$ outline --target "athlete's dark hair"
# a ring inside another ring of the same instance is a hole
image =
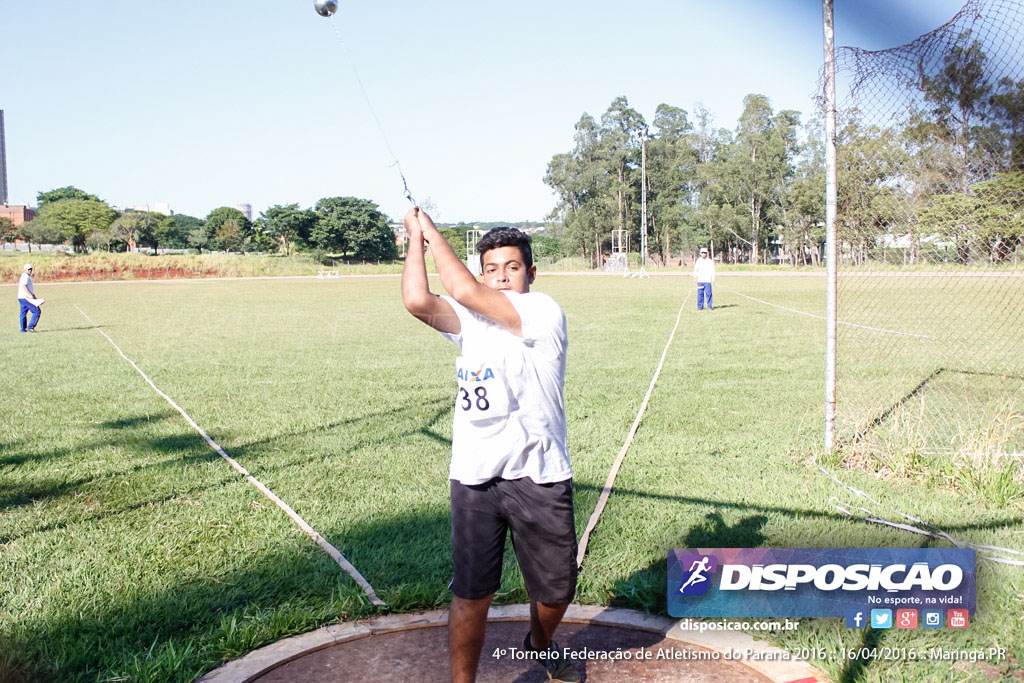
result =
[[[510,246],[519,248],[524,262],[524,266],[528,269],[533,265],[532,245],[530,237],[519,229],[508,227],[496,227],[489,231],[477,242],[476,250],[482,257],[487,251],[498,248]]]

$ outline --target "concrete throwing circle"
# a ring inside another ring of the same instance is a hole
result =
[[[785,651],[736,631],[691,632],[682,630],[676,621],[631,610],[571,605],[555,638],[568,653],[583,681],[680,681],[804,683],[827,680],[823,673]],[[215,669],[198,680],[202,683],[218,683],[320,681],[413,680],[426,683],[450,681],[447,638],[447,610],[390,615],[364,621],[331,625],[275,643]],[[518,655],[529,623],[529,605],[492,607],[477,680],[483,682],[497,681],[538,682],[549,680],[541,664]]]

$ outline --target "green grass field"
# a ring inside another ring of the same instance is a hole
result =
[[[403,311],[397,277],[181,281],[40,285],[37,292],[47,299],[38,335],[18,334],[12,300],[2,339],[0,469],[0,680],[185,681],[257,647],[326,623],[378,614],[352,579],[208,446],[141,378],[79,311],[86,313],[224,449],[289,504],[354,564],[395,612],[446,605],[450,573],[447,480],[455,347]],[[647,411],[582,567],[577,601],[665,612],[666,552],[675,547],[919,547],[934,543],[927,538],[846,518],[829,501],[852,498],[812,465],[821,451],[824,322],[756,303],[740,293],[821,316],[824,310],[824,278],[724,276],[716,287],[716,312],[697,313],[688,276],[635,280],[598,276],[544,276],[535,288],[552,294],[567,312],[570,337],[566,397],[576,487],[577,525],[581,533],[653,375],[682,302],[684,313]],[[814,662],[837,680],[989,680],[1024,668],[1024,569],[979,562],[977,618],[966,631],[856,631],[836,619],[804,620],[798,632],[769,635],[780,646],[1008,647],[1013,659],[995,666],[826,659]],[[917,461],[917,468],[834,468],[838,476],[893,510],[907,511],[973,543],[1024,548],[1024,507],[1018,495],[1004,499],[935,475]],[[509,552],[499,602],[525,602],[526,593]],[[891,359],[877,356],[871,369],[883,374]]]

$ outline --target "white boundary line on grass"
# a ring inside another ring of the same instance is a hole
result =
[[[898,331],[861,325],[859,324],[841,321],[837,321],[838,324],[873,331],[881,332],[889,334],[919,338],[937,341],[939,340],[932,336]],[[779,305],[740,293],[735,291],[724,290],[759,303],[774,307],[793,313],[822,320],[827,319],[823,316],[813,314]]]
[[[689,292],[684,298],[680,306],[674,326],[670,334],[651,382],[626,439],[610,471],[597,503],[578,545],[577,566],[581,566],[587,549],[590,535],[596,526],[608,500],[618,472],[626,454],[629,449],[643,417],[666,358],[669,349],[680,322],[682,313],[690,295]]]
[[[126,356],[120,347],[76,304],[75,306],[91,325],[107,339],[117,351],[153,389],[161,397],[183,416],[190,426],[200,434],[210,447],[291,518],[307,536],[321,547],[334,561],[356,581],[373,604],[381,606],[387,605],[375,593],[374,589],[351,563],[331,544],[310,526],[287,504],[231,457],[177,404],[165,393],[155,385],[152,381],[137,365],[133,360]]]

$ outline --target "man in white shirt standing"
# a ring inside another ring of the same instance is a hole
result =
[[[693,275],[697,283],[697,310],[704,310],[705,297],[708,310],[713,310],[712,287],[715,277],[715,269],[714,262],[709,256],[708,248],[701,248],[699,257],[694,265]]]
[[[33,266],[29,264],[25,264],[19,280],[17,295],[20,307],[19,322],[21,332],[34,332],[40,316],[40,306],[44,301],[36,297],[32,280]],[[29,313],[32,317],[25,323]]]
[[[578,672],[551,638],[575,592],[577,572],[572,487],[564,404],[564,383],[567,343],[566,318],[560,306],[548,295],[529,291],[536,275],[529,236],[512,228],[493,228],[478,242],[477,249],[481,256],[482,282],[478,282],[437,230],[429,216],[416,207],[403,219],[410,241],[402,278],[403,302],[410,313],[454,342],[462,354],[456,361],[457,384],[450,469],[453,574],[450,586],[454,594],[449,616],[449,639],[452,680],[461,683],[474,681],[484,639],[488,609],[500,583],[505,538],[509,531],[531,602],[531,625],[521,647],[530,657],[543,664],[551,681],[579,681]],[[443,285],[451,296],[436,296],[429,291],[423,249],[428,244]]]

